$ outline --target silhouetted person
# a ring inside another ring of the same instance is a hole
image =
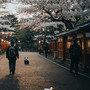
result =
[[[46,42],[45,47],[45,57],[47,57],[48,51],[48,46]]]
[[[78,75],[78,66],[79,60],[81,56],[81,49],[79,45],[77,43],[77,39],[76,38],[72,41],[74,42],[73,45],[71,45],[69,50],[71,62],[70,69],[70,73],[72,73],[74,65],[75,65],[75,75]]]
[[[37,49],[39,50],[39,54],[41,54],[41,46]]]
[[[14,45],[14,40],[11,40],[11,44],[7,49],[6,54],[6,58],[8,58],[9,62],[9,67],[10,75],[15,73],[16,60],[18,57],[19,59],[19,55],[17,47]]]

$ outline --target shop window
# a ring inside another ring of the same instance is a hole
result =
[[[84,50],[84,41],[82,39],[82,50]]]
[[[90,54],[90,40],[87,40],[87,53]]]
[[[67,49],[69,49],[71,45],[71,42],[67,42]]]
[[[79,39],[77,42],[80,47],[81,45]]]
[[[58,44],[58,49],[63,49],[63,44],[64,43],[60,42]]]
[[[90,40],[88,40],[88,48],[90,51]]]

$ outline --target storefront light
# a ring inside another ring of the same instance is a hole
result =
[[[40,44],[40,39],[39,42]]]
[[[69,49],[71,45],[71,42],[67,42],[67,48]]]
[[[18,43],[20,43],[20,40],[18,40]]]
[[[90,40],[88,40],[88,46],[90,49]]]
[[[3,42],[3,39],[0,40]]]
[[[46,31],[44,30],[46,29],[42,28],[43,31]]]
[[[3,30],[2,33],[3,34],[4,34]]]

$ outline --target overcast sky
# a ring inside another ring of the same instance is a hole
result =
[[[29,5],[24,5],[20,3],[7,3],[3,4],[0,4],[0,16],[11,14],[13,14],[17,16],[19,18],[17,19],[24,18],[28,18],[32,16],[33,15],[29,15],[31,14],[24,12],[20,12],[19,14],[20,9],[25,8],[29,8],[31,6]]]

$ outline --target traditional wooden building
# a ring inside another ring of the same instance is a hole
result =
[[[57,42],[57,46],[54,47],[57,47],[58,54],[58,58],[62,58],[64,60],[62,61],[69,60],[70,60],[69,51],[69,47],[70,49],[71,44],[73,44],[73,37],[76,37],[78,41],[77,41],[80,46],[82,50],[82,57],[80,63],[80,65],[86,68],[86,67],[89,68],[90,68],[90,21],[86,22],[82,24],[77,26],[73,29],[67,31],[59,34],[55,36],[58,38]],[[55,43],[54,41],[53,43]],[[53,51],[54,53],[54,50]]]
[[[51,40],[49,45],[50,53],[51,56],[54,56],[54,52],[57,51],[57,39],[55,38]]]

